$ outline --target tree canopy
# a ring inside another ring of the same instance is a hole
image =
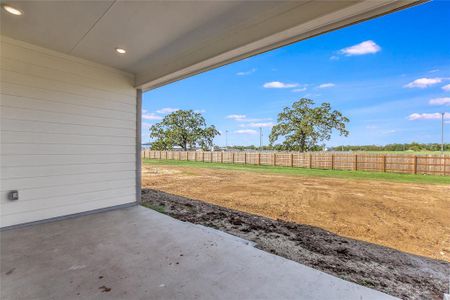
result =
[[[205,119],[200,113],[197,113],[192,110],[178,110],[164,117],[162,121],[150,127],[150,138],[154,139],[150,146],[154,150],[169,150],[176,146],[180,147],[186,151],[200,146],[203,150],[209,150],[213,145],[213,141],[214,137],[220,134],[218,130],[216,130],[215,126],[207,126]]]
[[[341,112],[332,109],[330,103],[322,103],[320,106],[314,107],[314,100],[303,98],[293,103],[292,107],[285,107],[282,112],[278,114],[277,123],[272,129],[269,139],[271,145],[281,138],[283,147],[287,150],[309,151],[319,149],[319,143],[329,140],[334,129],[341,135],[348,136],[349,133],[346,128],[346,123],[350,122],[347,117],[343,116]]]

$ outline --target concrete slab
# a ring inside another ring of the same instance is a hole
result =
[[[281,257],[256,249],[245,240],[205,227],[179,221],[146,208],[139,206],[38,225],[1,232],[1,299],[289,299],[358,299],[397,299],[380,292],[345,281]]]

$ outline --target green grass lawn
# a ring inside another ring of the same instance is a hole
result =
[[[146,164],[162,166],[166,165],[173,166],[184,166],[200,168],[205,168],[254,172],[269,173],[304,176],[326,177],[350,179],[377,180],[415,183],[438,184],[450,184],[450,176],[412,175],[414,174],[402,174],[375,172],[357,171],[331,170],[327,170],[300,168],[281,167],[271,166],[262,166],[238,164],[228,164],[190,161],[166,160],[154,160],[146,159],[142,161]]]

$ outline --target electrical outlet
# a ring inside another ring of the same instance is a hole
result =
[[[8,196],[8,200],[14,201],[19,199],[19,194],[17,190],[11,190],[13,191],[9,191]]]

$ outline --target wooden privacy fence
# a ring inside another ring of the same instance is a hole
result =
[[[142,151],[142,158],[147,159],[160,159],[224,163],[279,166],[319,169],[348,170],[397,173],[437,175],[450,175],[450,156],[446,155],[420,155],[398,154],[356,153],[324,152],[312,152],[304,153],[294,152],[290,153],[286,152],[229,152],[217,151],[213,152],[193,151],[155,151],[144,149]]]

